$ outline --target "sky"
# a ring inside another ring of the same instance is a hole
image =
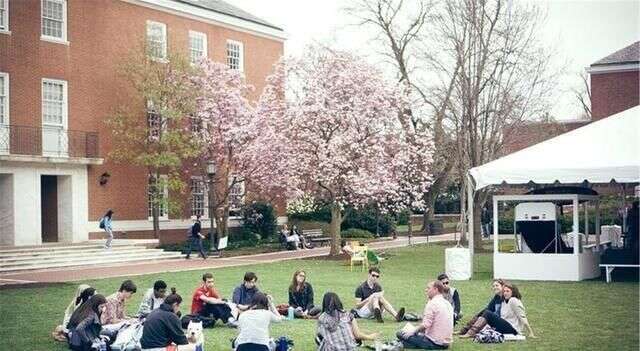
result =
[[[561,120],[573,120],[579,118],[581,110],[570,89],[580,87],[579,73],[592,63],[640,39],[640,0],[513,0],[537,3],[546,10],[547,15],[540,37],[547,46],[556,53],[553,60],[553,66],[563,68],[563,74],[559,77],[558,94],[552,110],[552,115]],[[288,36],[285,46],[285,54],[297,56],[302,54],[306,45],[315,42],[321,42],[365,56],[375,54],[375,47],[367,42],[371,35],[352,25],[353,21],[342,9],[350,0],[224,0],[284,29]]]

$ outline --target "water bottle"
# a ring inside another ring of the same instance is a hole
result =
[[[294,318],[294,308],[290,306],[289,308],[288,306],[288,310],[287,319],[289,320],[293,320]]]
[[[101,340],[99,346],[99,351],[107,351],[107,346],[105,341],[103,340]]]

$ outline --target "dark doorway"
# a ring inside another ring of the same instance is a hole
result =
[[[58,242],[58,205],[57,182],[57,176],[51,176],[41,175],[41,228],[42,242]]]

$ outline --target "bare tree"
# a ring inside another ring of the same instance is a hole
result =
[[[582,117],[587,120],[590,120],[592,115],[591,106],[591,92],[589,82],[589,78],[588,74],[583,70],[579,75],[581,82],[579,88],[571,89],[574,95],[581,108],[583,113]]]
[[[411,123],[402,124],[412,134],[419,134],[426,129],[432,134],[435,150],[432,169],[433,179],[428,191],[424,195],[425,211],[422,230],[430,235],[430,223],[433,219],[435,201],[437,196],[448,184],[449,174],[455,163],[455,158],[449,157],[454,145],[451,138],[447,136],[443,127],[445,112],[451,96],[458,67],[448,68],[442,67],[427,55],[427,44],[429,38],[427,25],[433,18],[434,1],[424,0],[407,2],[400,0],[354,0],[346,10],[348,14],[355,18],[358,26],[367,26],[374,29],[375,42],[380,50],[380,54],[392,69],[400,84],[407,85],[412,100],[404,114],[410,116]],[[434,82],[424,78],[425,72],[433,71],[434,67],[451,72],[447,80]]]

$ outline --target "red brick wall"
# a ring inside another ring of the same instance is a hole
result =
[[[631,71],[629,72],[619,72],[609,73],[591,74],[591,91],[592,119],[597,120],[625,110],[640,104],[640,93],[639,89],[640,81],[640,71]]]
[[[100,144],[100,155],[105,158],[105,164],[97,166],[88,166],[89,194],[89,220],[97,220],[109,208],[116,210],[115,218],[121,220],[147,219],[146,180],[146,171],[132,166],[115,164],[108,157],[111,145],[110,134],[103,121],[119,106],[131,100],[132,91],[126,81],[117,74],[118,64],[124,60],[132,48],[144,40],[147,20],[166,23],[168,50],[187,49],[188,31],[193,30],[206,33],[208,42],[208,56],[217,61],[226,62],[226,39],[241,41],[244,45],[244,70],[247,81],[256,87],[251,98],[256,99],[264,86],[264,79],[272,71],[272,66],[283,53],[283,43],[278,41],[185,18],[116,0],[89,1],[83,0],[67,0],[67,38],[69,46],[40,40],[40,0],[9,0],[11,35],[0,34],[0,71],[10,73],[10,112],[11,124],[35,126],[41,126],[41,78],[59,79],[68,81],[68,129],[99,132]],[[103,172],[108,172],[111,176],[107,184],[101,187],[97,181]]]

